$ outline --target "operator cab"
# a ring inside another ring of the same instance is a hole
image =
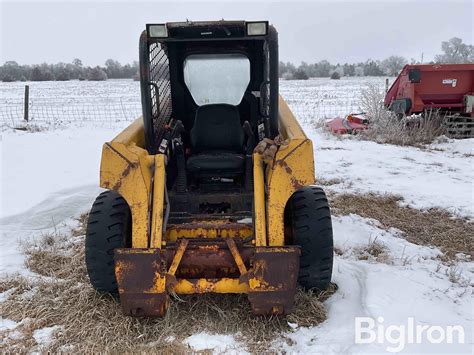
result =
[[[149,24],[140,39],[141,90],[146,148],[150,154],[166,153],[168,163],[166,168],[167,186],[173,212],[210,213],[251,213],[253,191],[252,178],[253,174],[252,153],[257,143],[265,137],[272,138],[278,134],[278,55],[276,30],[266,22],[218,21],[214,22],[192,22],[157,24]]]
[[[244,129],[238,107],[242,100],[250,81],[250,63],[246,55],[235,53],[229,54],[192,54],[185,59],[183,68],[184,82],[194,102],[197,106],[195,114],[193,126],[190,131],[190,146],[192,155],[187,160],[187,171],[195,177],[219,177],[232,178],[243,174],[245,158],[245,145],[252,142],[246,142]]]

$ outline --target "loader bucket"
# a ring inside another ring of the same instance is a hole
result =
[[[168,291],[182,294],[203,293],[248,293],[248,298],[255,313],[261,315],[286,314],[292,311],[297,282],[300,251],[298,247],[236,247],[232,252],[227,243],[214,243],[194,241],[189,243],[182,240],[177,247],[169,247],[163,250],[155,249],[122,248],[115,251],[115,270],[122,309],[126,315],[137,316],[163,316],[168,306]]]

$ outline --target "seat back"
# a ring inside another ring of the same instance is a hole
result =
[[[245,134],[241,125],[239,112],[237,106],[226,104],[212,104],[201,106],[197,109],[193,127],[190,133],[191,144],[194,154],[201,152],[220,151],[225,151],[239,153],[243,153],[244,149]]]

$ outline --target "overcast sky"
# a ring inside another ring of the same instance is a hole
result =
[[[434,55],[440,53],[440,42],[455,36],[472,45],[474,9],[472,0],[462,1],[393,0],[387,1],[260,1],[244,2],[222,0],[218,2],[186,1],[161,2],[123,1],[119,2],[93,1],[10,1],[0,0],[0,63],[13,59],[21,64],[69,62],[78,57],[87,65],[103,65],[106,59],[113,58],[125,63],[138,59],[138,38],[146,23],[156,23],[188,20],[215,20],[219,19],[268,20],[279,30],[280,59],[297,63],[304,61],[311,63],[326,59],[332,62],[356,62],[368,59],[382,59],[393,54],[420,59],[422,51],[426,62],[433,59]]]

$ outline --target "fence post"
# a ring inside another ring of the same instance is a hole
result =
[[[24,100],[24,120],[28,122],[29,118],[29,85],[25,85]]]

